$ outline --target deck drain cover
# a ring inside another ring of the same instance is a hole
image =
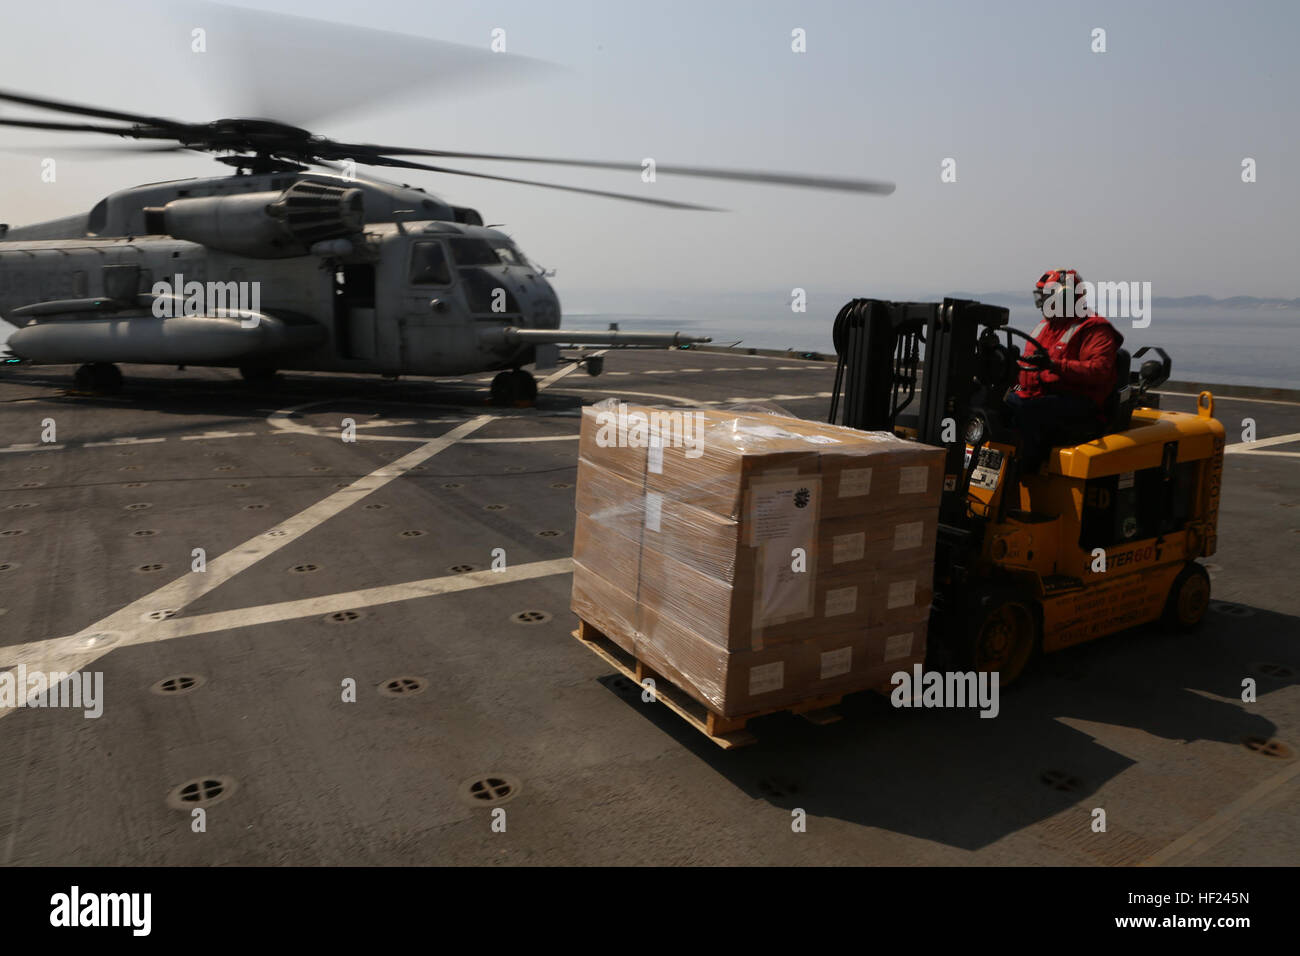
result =
[[[34,502],[18,502],[6,506],[8,510],[24,510],[32,508],[36,506]]]
[[[177,609],[161,609],[149,612],[142,616],[142,620],[153,622],[162,621],[174,617],[177,613]]]
[[[158,563],[140,565],[136,570],[139,572],[155,572],[164,569],[165,565]]]
[[[452,490],[461,488],[463,486],[459,483],[453,482],[442,483],[442,488]]]
[[[475,566],[470,564],[458,564],[450,567],[448,570],[453,573],[457,574],[470,572],[475,570]]]
[[[309,563],[307,564],[301,564],[291,567],[290,571],[294,573],[310,573],[319,570],[319,566],[314,564]]]
[[[133,471],[131,472],[142,470],[142,466],[138,465],[126,465],[128,466],[123,466],[118,470],[125,471]]]
[[[324,619],[327,623],[340,624],[348,623],[360,619],[362,616],[361,612],[353,610],[345,610],[326,615]]]
[[[508,775],[495,773],[466,781],[461,788],[461,793],[464,799],[473,806],[497,806],[515,798],[520,794],[522,787],[518,779]]]
[[[1291,680],[1297,675],[1294,669],[1286,665],[1268,662],[1261,662],[1253,665],[1253,669],[1258,673],[1270,679],[1282,681]]]
[[[131,532],[131,536],[140,537],[149,537],[154,536],[158,533],[154,530],[148,529],[142,529]]]
[[[1054,790],[1065,792],[1073,792],[1081,789],[1082,783],[1079,779],[1062,771],[1056,770],[1046,770],[1040,776],[1040,782]]]
[[[234,779],[229,777],[211,775],[198,778],[176,787],[167,797],[167,805],[173,809],[189,810],[194,808],[207,807],[227,799],[235,792],[237,785]]]
[[[562,482],[556,482],[549,485],[553,489],[567,489],[572,487],[572,483]]]
[[[125,510],[130,510],[134,511],[147,509],[152,506],[148,503],[132,503],[125,506]]]
[[[0,564],[0,572],[14,570],[20,566],[15,562],[4,562]]]
[[[154,693],[166,696],[175,696],[185,694],[197,689],[205,683],[205,679],[199,675],[187,674],[182,674],[163,679],[152,685],[150,690]]]
[[[41,487],[45,484],[42,482],[24,482],[19,485],[20,488],[28,489]]]
[[[405,530],[399,533],[401,537],[417,537],[425,535],[427,533],[422,530]]]
[[[311,469],[312,472],[326,472],[330,470],[330,466],[313,466]]]
[[[106,647],[117,643],[119,635],[114,632],[94,632],[80,638],[79,645],[85,649],[96,649]]]
[[[526,470],[526,466],[511,465],[513,466],[506,466],[505,471],[508,472],[522,472]]]
[[[0,536],[8,536],[12,537],[16,536],[20,536],[26,533],[26,529],[7,529],[5,530],[0,530]]]
[[[507,505],[501,504],[489,504],[484,506],[484,510],[494,511],[505,510],[507,507]]]
[[[527,625],[539,624],[547,622],[551,620],[551,616],[548,612],[536,610],[527,610],[518,612],[511,616],[512,623]]]
[[[245,482],[238,482],[234,483],[228,483],[226,487],[233,489],[243,489],[249,487],[249,483]]]
[[[1266,739],[1259,737],[1251,736],[1243,739],[1243,744],[1252,751],[1271,758],[1280,759],[1287,759],[1294,756],[1294,751],[1287,745],[1275,739]]]
[[[387,508],[387,504],[378,503],[366,504],[368,505],[363,506],[365,510],[381,510]]]
[[[263,503],[255,503],[244,506],[244,510],[256,511],[257,510],[265,510],[268,506]]]
[[[557,530],[544,530],[537,532],[537,535],[541,537],[550,537],[561,536],[564,532]]]
[[[213,470],[220,472],[227,472],[235,470],[235,466],[231,465],[223,465],[216,468]]]
[[[392,697],[404,697],[416,695],[427,689],[429,683],[425,678],[404,676],[391,679],[380,684],[378,690],[381,695]]]
[[[277,529],[268,532],[263,536],[270,537],[282,537],[288,535],[288,531],[281,529]]]
[[[146,482],[129,482],[131,483],[126,483],[123,487],[130,489],[137,489],[147,487],[148,483]]]
[[[1242,605],[1225,602],[1212,601],[1209,606],[1211,610],[1224,615],[1243,618],[1253,616],[1255,612],[1253,608]]]

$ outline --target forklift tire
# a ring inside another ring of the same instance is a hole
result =
[[[1187,563],[1172,583],[1161,620],[1162,628],[1168,631],[1186,633],[1197,629],[1202,623],[1209,605],[1211,588],[1209,576],[1204,567],[1194,561]]]
[[[1038,646],[1039,629],[1038,618],[1032,602],[1009,590],[997,590],[974,594],[965,622],[959,625],[959,641],[954,662],[958,670],[998,672],[1000,688],[1007,688],[1020,678]]]

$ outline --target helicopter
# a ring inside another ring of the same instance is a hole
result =
[[[481,213],[417,189],[357,175],[356,166],[392,167],[501,181],[680,210],[717,211],[716,207],[444,167],[406,157],[540,164],[642,172],[641,163],[492,154],[341,142],[274,120],[243,118],[191,123],[0,90],[1,101],[101,122],[0,118],[0,127],[107,134],[145,142],[128,147],[143,152],[203,151],[234,170],[233,175],[139,185],[110,194],[84,214],[21,227],[0,226],[0,316],[18,328],[7,341],[13,357],[37,364],[79,364],[73,385],[80,391],[115,393],[124,386],[118,363],[237,368],[249,383],[269,383],[280,370],[454,377],[492,371],[491,400],[502,405],[530,402],[537,394],[536,378],[523,367],[551,368],[560,362],[560,346],[670,347],[711,341],[707,337],[635,331],[581,332],[561,330],[561,305],[547,273],[529,260],[510,236],[485,224]],[[888,182],[745,170],[659,166],[664,174],[880,195],[894,191]],[[601,356],[579,358],[591,375],[601,372]]]

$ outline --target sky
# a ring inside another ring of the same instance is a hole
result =
[[[465,168],[723,206],[725,214],[665,210],[514,185],[412,171],[382,173],[481,210],[487,223],[502,223],[531,258],[551,270],[566,310],[617,310],[623,298],[667,293],[679,299],[754,292],[904,296],[959,290],[1027,290],[1046,267],[1075,266],[1089,279],[1151,282],[1153,295],[1297,297],[1295,222],[1300,218],[1298,91],[1300,4],[1292,2],[836,2],[553,0],[431,2],[427,0],[245,0],[246,7],[460,43],[487,52],[495,29],[505,30],[506,53],[554,64],[507,83],[451,82],[445,61],[412,73],[410,57],[366,57],[365,45],[327,57],[306,52],[295,28],[267,29],[250,42],[261,59],[282,66],[284,89],[297,84],[346,107],[347,92],[400,75],[403,88],[365,106],[312,115],[312,131],[336,138],[434,148],[765,169],[884,179],[898,184],[893,196],[875,197],[660,177],[644,184],[638,174],[464,162]],[[193,54],[190,29],[215,18],[210,7],[171,3],[1,0],[0,88],[196,122],[231,114],[249,103],[215,49]],[[60,149],[97,141],[90,135],[0,130],[0,221],[16,225],[82,212],[115,188],[164,179],[221,174],[225,168],[202,156],[89,158]],[[57,182],[41,182],[41,159],[57,158]],[[806,31],[806,53],[791,50],[794,29]],[[1245,158],[1255,160],[1257,182],[1241,181]],[[956,182],[940,181],[944,160],[955,160]],[[1105,30],[1106,53],[1092,52],[1096,28]],[[4,105],[2,116],[33,117],[32,110]]]

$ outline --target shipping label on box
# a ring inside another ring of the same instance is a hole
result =
[[[835,650],[825,651],[820,654],[820,679],[825,680],[847,674],[852,670],[852,646],[846,646]]]

